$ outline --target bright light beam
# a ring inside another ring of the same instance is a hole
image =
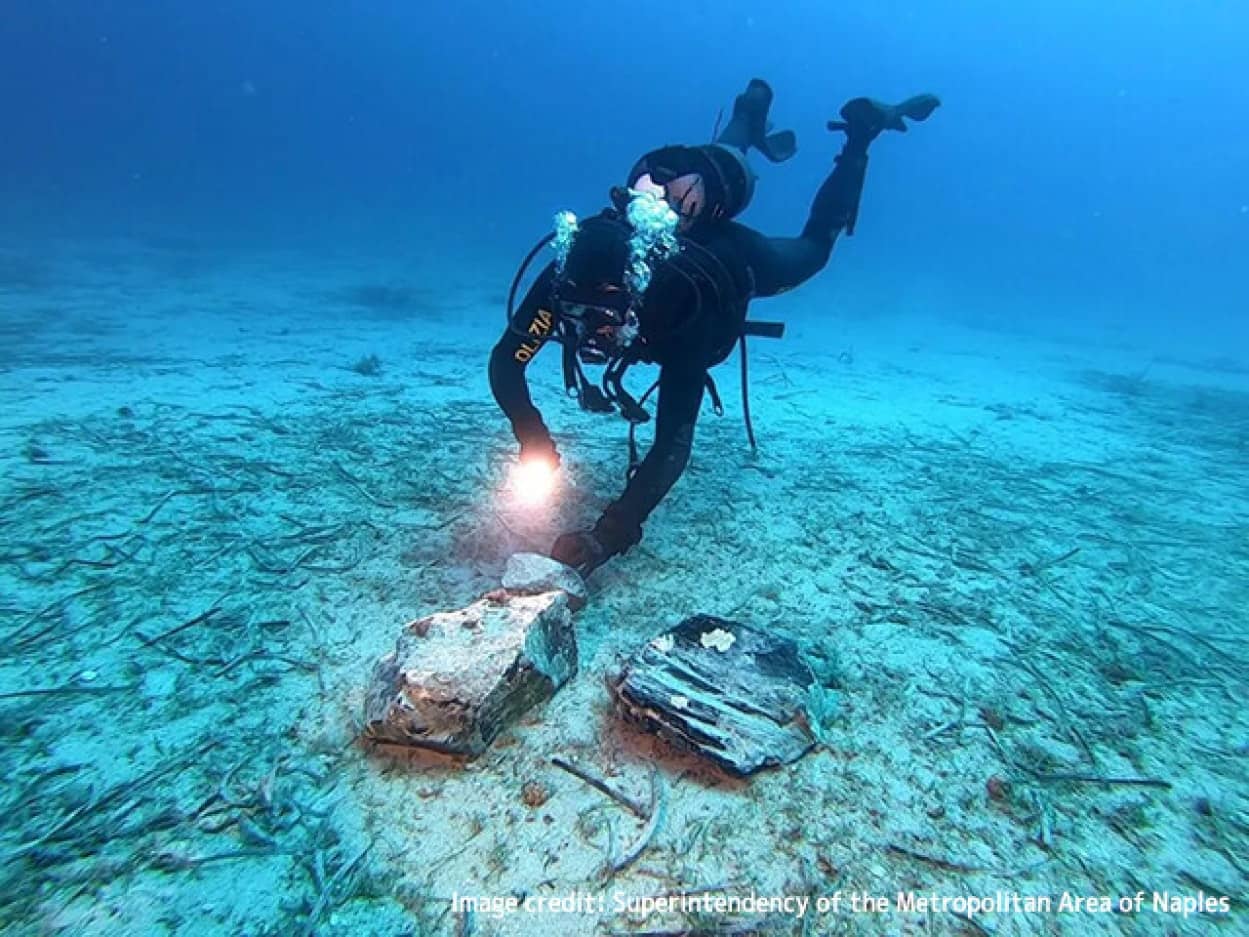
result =
[[[520,503],[531,506],[542,504],[549,500],[556,486],[557,474],[555,467],[549,460],[541,458],[531,458],[515,464],[512,470],[510,479],[513,495]]]

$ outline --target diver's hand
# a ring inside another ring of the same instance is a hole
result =
[[[549,502],[559,486],[560,472],[560,456],[544,427],[540,433],[530,433],[522,440],[519,459],[510,471],[510,484],[514,497],[522,504],[532,507]]]
[[[550,554],[551,558],[573,569],[584,579],[614,555],[609,548],[599,540],[594,531],[565,532],[555,541]]]
[[[545,462],[553,470],[560,466],[561,460],[559,453],[549,433],[543,428],[540,432],[536,431],[528,434],[520,440],[520,449],[519,458],[522,463],[533,462]]]
[[[596,569],[614,556],[625,553],[642,538],[642,528],[634,522],[619,517],[609,508],[591,530],[566,533],[557,538],[550,554],[552,558],[573,568],[585,579]]]

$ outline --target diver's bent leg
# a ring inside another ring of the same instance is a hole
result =
[[[815,275],[827,264],[836,239],[842,230],[852,233],[865,177],[867,160],[866,144],[852,139],[837,158],[833,171],[819,189],[813,201],[808,219],[800,237],[768,237],[744,225],[734,225],[731,236],[754,273],[754,295],[761,297],[772,296],[793,288]]]
[[[754,295],[760,297],[773,296],[793,288],[818,273],[827,264],[833,244],[832,240],[798,237],[767,237],[752,231],[752,236],[746,243],[746,251],[754,277]]]
[[[801,236],[828,242],[830,249],[833,241],[843,228],[849,236],[854,233],[868,162],[867,143],[851,138],[836,158],[834,170],[820,187],[813,201],[809,217]]]
[[[906,119],[919,122],[925,121],[941,103],[935,95],[920,94],[893,106],[866,98],[857,98],[847,102],[840,111],[841,121],[829,121],[829,130],[846,132],[846,141],[841,153],[837,156],[834,170],[817,193],[808,221],[802,233],[803,238],[823,238],[831,242],[843,228],[849,236],[854,233],[867,166],[867,150],[870,143],[884,130],[907,131]]]
[[[933,95],[925,94],[910,98],[898,105],[890,106],[865,98],[853,99],[841,109],[841,121],[829,122],[829,129],[846,132],[846,141],[832,171],[816,193],[807,221],[799,238],[769,238],[743,226],[736,226],[734,235],[755,274],[755,296],[771,296],[796,286],[812,276],[826,265],[837,237],[844,230],[849,236],[854,233],[867,170],[869,145],[884,129],[906,131],[905,119],[925,121],[941,102]]]

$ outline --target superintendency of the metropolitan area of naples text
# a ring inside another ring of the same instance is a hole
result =
[[[801,919],[809,914],[825,915],[947,912],[966,916],[1024,914],[1050,915],[1115,914],[1218,915],[1231,913],[1230,898],[1205,892],[1143,891],[1125,895],[1090,895],[1064,891],[1058,894],[1030,894],[1001,890],[982,895],[946,894],[935,892],[901,891],[888,895],[857,891],[840,891],[819,895],[710,892],[646,896],[631,895],[624,892],[569,892],[552,895],[452,895],[452,911],[499,917],[515,914],[623,914],[644,916],[693,913],[786,915]]]

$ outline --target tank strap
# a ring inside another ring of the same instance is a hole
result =
[[[639,456],[636,441],[636,430],[637,422],[630,421],[628,435],[629,463],[626,473],[626,482],[631,481],[639,468],[641,460]],[[639,409],[659,386],[659,380],[655,380],[638,402]]]

